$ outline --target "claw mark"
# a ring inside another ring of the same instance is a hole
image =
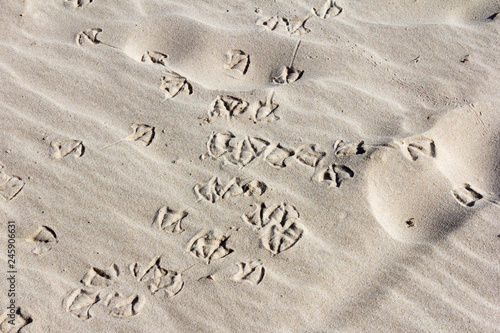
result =
[[[465,207],[473,207],[475,204],[475,202],[483,198],[483,195],[482,195],[473,189],[471,187],[469,184],[464,184],[463,186],[456,188],[452,190],[452,194],[459,204]]]
[[[81,32],[77,34],[76,39],[76,43],[81,46],[86,43],[97,44],[101,43],[100,42],[97,38],[98,33],[102,32],[102,29],[98,28],[93,28]]]
[[[8,201],[14,198],[21,190],[24,186],[22,179],[14,175],[9,175],[3,171],[4,166],[0,164],[0,195],[4,197]]]
[[[302,70],[296,70],[293,66],[294,61],[300,45],[301,41],[299,40],[297,43],[293,53],[291,61],[289,66],[288,67],[284,66],[282,68],[279,76],[274,78],[272,82],[282,85],[292,83],[298,80],[302,76],[303,72]]]
[[[160,91],[163,91],[165,94],[165,100],[173,98],[182,92],[188,95],[192,94],[192,87],[185,77],[183,77],[178,74],[174,72],[168,72],[163,76],[161,78],[161,82]]]
[[[327,168],[323,170],[319,173],[318,180],[320,182],[328,182],[330,187],[340,187],[343,181],[354,176],[354,172],[348,167],[344,165],[340,165],[332,164]]]
[[[174,271],[171,271],[164,268],[161,263],[161,257],[154,257],[144,270],[140,270],[137,263],[131,265],[130,268],[132,275],[137,278],[137,281],[147,283],[148,287],[152,294],[163,291],[169,299],[179,293],[183,287],[184,283],[181,274]]]
[[[327,153],[323,152],[316,151],[316,145],[312,144],[306,144],[298,148],[296,152],[295,157],[299,162],[307,166],[314,167],[318,165],[321,160],[326,154]]]
[[[70,313],[77,318],[85,320],[91,318],[90,311],[91,307],[100,301],[99,296],[97,292],[91,292],[81,288],[79,288],[70,292],[70,293],[63,301],[63,307],[65,311]]]
[[[151,143],[155,135],[155,128],[149,125],[143,124],[134,124],[130,126],[133,130],[135,132],[127,137],[126,136],[126,140],[131,141],[135,141],[142,142],[147,146]]]
[[[242,216],[243,220],[259,232],[260,241],[263,247],[275,255],[281,253],[294,245],[302,236],[303,230],[296,221],[299,217],[299,214],[295,207],[283,203],[267,207],[265,203],[261,203],[254,212]]]
[[[142,142],[145,146],[149,146],[153,140],[155,133],[155,128],[149,125],[143,124],[135,124],[131,125],[132,130],[135,132],[128,136],[124,139],[119,140],[103,147],[100,149],[106,149],[125,140],[128,141],[133,141]]]
[[[259,204],[254,212],[247,214],[242,215],[242,220],[251,225],[255,230],[259,230],[270,224],[283,224],[290,220],[294,221],[299,218],[299,214],[295,207],[292,206],[285,203],[275,205],[268,207],[264,202]]]
[[[271,122],[279,119],[279,117],[274,114],[279,105],[272,102],[273,92],[267,96],[266,101],[257,101],[250,104],[248,101],[229,95],[218,95],[211,105],[208,111],[208,118],[209,120],[215,117],[225,117],[230,120],[246,113],[250,113],[250,118],[255,122]]]
[[[229,143],[235,136],[231,132],[227,132],[217,133],[213,132],[209,138],[208,143],[207,141],[208,156],[213,157],[211,158],[217,159],[228,152],[229,147]],[[206,156],[201,156],[204,157]]]
[[[228,131],[224,133],[212,133],[207,143],[208,153],[201,156],[201,160],[209,156],[217,159],[224,156],[226,162],[243,167],[245,166],[258,156],[262,156],[265,161],[272,166],[278,168],[286,167],[285,160],[295,154],[294,150],[285,148],[279,143],[270,144],[267,140],[254,137],[247,137],[240,141],[232,141],[236,137]]]
[[[271,31],[275,30],[279,25],[283,25],[286,26],[285,22],[281,17],[277,16],[272,16],[274,17],[263,17],[257,20],[256,24],[262,26]]]
[[[217,177],[213,177],[206,185],[197,184],[194,188],[194,191],[197,196],[199,200],[203,199],[212,203],[214,203],[219,200],[223,191],[223,187],[220,183]]]
[[[169,56],[163,53],[154,51],[146,51],[143,55],[141,59],[141,62],[159,64],[165,66],[166,66],[166,61],[168,57]]]
[[[229,163],[243,167],[247,165],[256,158],[256,154],[253,150],[252,146],[248,137],[243,140],[237,142],[235,146],[231,148],[230,154],[226,155],[226,159]]]
[[[53,246],[58,242],[56,234],[53,229],[47,226],[42,226],[37,229],[34,235],[28,238],[27,241],[35,244],[35,248],[32,253],[39,255],[45,252],[50,251]]]
[[[117,264],[112,264],[108,269],[104,270],[94,267],[91,268],[82,279],[81,282],[86,286],[95,286],[106,287],[110,285],[115,283],[117,278],[119,275],[119,270]]]
[[[20,307],[16,307],[13,314],[10,310],[5,311],[0,317],[0,332],[4,333],[15,333],[22,332],[24,327],[32,323],[33,321],[32,317],[26,313]],[[14,318],[11,317],[14,315]]]
[[[303,18],[299,18],[288,20],[290,19],[285,19],[286,24],[288,29],[288,32],[292,35],[301,35],[306,34],[310,32],[310,29],[306,28],[305,24],[310,17],[311,16],[308,16]]]
[[[334,145],[334,149],[335,155],[340,156],[345,156],[363,154],[367,151],[364,148],[364,141],[359,141],[351,143],[346,144],[343,140],[337,140]]]
[[[250,62],[249,57],[249,55],[245,54],[246,53],[241,50],[229,50],[226,54],[227,61],[226,62],[224,66],[225,68],[237,71],[242,75],[245,75],[248,68]]]
[[[246,111],[248,106],[248,102],[238,98],[232,96],[226,95],[219,95],[212,103],[211,107],[208,112],[209,119],[213,117],[220,116],[224,116],[230,119],[234,117],[242,114]]]
[[[256,137],[248,137],[248,141],[250,144],[254,153],[257,157],[264,153],[267,148],[270,144],[270,142],[264,139]]]
[[[266,191],[267,187],[263,182],[257,181],[244,181],[237,177],[233,178],[224,186],[220,183],[218,177],[213,177],[206,185],[198,184],[194,186],[194,191],[198,198],[198,200],[205,200],[209,202],[214,203],[219,200],[243,194],[247,196],[260,196]]]
[[[279,144],[274,144],[269,147],[264,154],[264,159],[272,166],[276,168],[281,168],[285,167],[285,160],[295,154],[294,150],[285,148],[281,144],[277,143]]]
[[[125,318],[134,316],[138,314],[145,303],[145,300],[137,294],[132,295],[129,297],[123,297],[120,293],[116,292],[116,293],[108,295],[107,299],[103,302],[109,309],[109,314],[121,318]]]
[[[222,188],[222,190],[220,194],[220,198],[224,199],[236,196],[243,194],[242,184],[241,186],[242,181],[238,178],[236,177],[232,179]]]
[[[238,268],[238,272],[232,277],[236,281],[245,281],[255,285],[258,285],[262,281],[264,277],[265,271],[264,267],[260,261],[250,261],[248,262],[240,262],[237,264]]]
[[[213,231],[208,232],[199,234],[191,240],[189,245],[188,250],[192,255],[198,258],[205,260],[208,265],[213,260],[219,259],[224,257],[232,252],[232,249],[227,248],[226,242],[228,238],[228,236],[216,237]]]
[[[415,161],[421,156],[434,157],[436,156],[435,147],[434,141],[428,138],[422,137],[415,138],[409,138],[398,141],[401,145],[401,148],[405,157],[411,160]]]
[[[174,210],[166,206],[162,206],[158,211],[155,218],[155,223],[160,230],[164,230],[170,233],[180,233],[184,231],[181,225],[182,220],[189,214],[183,210]]]
[[[332,0],[327,0],[320,9],[313,8],[312,10],[315,16],[320,17],[318,18],[325,19],[331,17],[337,16],[344,10],[339,6]]]
[[[287,32],[291,35],[301,35],[309,33],[310,29],[306,28],[305,24],[310,17],[310,16],[299,18],[290,19],[279,16],[274,16],[270,17],[262,17],[256,21],[256,25],[262,26],[268,30],[273,31],[278,30],[279,27],[283,32]]]
[[[292,83],[298,80],[302,76],[303,72],[302,70],[297,70],[294,68],[287,67],[283,66],[281,69],[280,75],[274,78],[273,82],[277,84],[283,85]]]
[[[260,238],[262,246],[273,254],[276,255],[288,249],[294,245],[301,238],[304,230],[293,221],[288,220],[281,224],[270,224],[262,230]]]
[[[265,102],[258,101],[254,107],[256,109],[253,113],[253,118],[254,122],[260,121],[265,122],[271,122],[280,119],[279,117],[274,114],[275,110],[278,108],[278,104],[272,102],[272,99],[275,92],[271,92],[268,96]]]
[[[85,148],[81,140],[65,140],[58,142],[52,142],[50,148],[51,155],[53,158],[60,159],[67,156],[71,155],[75,157],[75,158],[80,157],[84,154]]]
[[[257,197],[255,196],[260,196],[267,190],[267,186],[265,183],[258,181],[254,180],[242,185],[241,187],[244,195],[248,196],[252,196]]]

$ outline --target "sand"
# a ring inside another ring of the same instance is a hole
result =
[[[500,230],[498,219],[500,208],[500,4],[496,1],[367,0],[219,1],[181,1],[25,0],[0,3],[0,239],[2,251],[0,332],[498,332],[500,325]]]

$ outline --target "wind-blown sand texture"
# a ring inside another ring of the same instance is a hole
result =
[[[6,268],[0,275],[0,332],[497,332],[500,326],[500,223],[500,5],[498,1],[356,0],[229,1],[157,0],[25,0],[0,3],[0,241],[6,249],[8,221],[16,221],[17,271],[16,321],[8,323]],[[1,252],[2,266],[7,267],[7,252]]]

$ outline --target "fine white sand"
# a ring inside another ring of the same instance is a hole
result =
[[[361,0],[224,1],[212,0],[19,0],[0,3],[0,239],[2,251],[0,332],[500,332],[500,224],[500,15],[499,1]],[[15,221],[15,297],[8,296],[8,221]],[[6,306],[15,299],[14,326]]]

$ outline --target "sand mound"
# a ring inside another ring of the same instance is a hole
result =
[[[432,129],[423,134],[397,141],[373,154],[369,167],[368,190],[369,201],[374,215],[383,228],[395,239],[407,242],[425,242],[439,239],[460,225],[466,217],[479,208],[487,200],[494,201],[500,192],[500,162],[498,158],[500,139],[500,109],[492,103],[477,103],[450,111],[438,120]]]
[[[500,105],[492,103],[475,103],[453,110],[440,118],[433,128],[426,133],[427,137],[432,137],[436,146],[436,165],[452,184],[457,187],[468,184],[483,195],[498,195],[500,191]]]
[[[368,184],[369,194],[368,198],[374,215],[383,228],[395,239],[407,242],[420,242],[431,241],[439,239],[458,226],[466,216],[466,212],[458,205],[450,194],[451,185],[436,168],[434,162],[428,158],[419,158],[415,161],[405,158],[397,148],[382,148],[371,157]]]

